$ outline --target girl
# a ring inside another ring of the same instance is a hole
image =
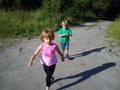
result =
[[[53,78],[52,76],[54,72],[56,65],[56,64],[58,61],[55,54],[55,51],[57,51],[57,52],[61,57],[62,62],[64,62],[64,58],[63,55],[58,47],[55,43],[52,43],[52,39],[53,41],[55,37],[54,38],[54,33],[50,30],[49,29],[45,29],[40,36],[40,40],[44,41],[43,42],[42,44],[38,46],[38,47],[34,53],[31,57],[28,63],[28,67],[30,67],[33,63],[33,61],[40,51],[42,55],[41,62],[43,65],[44,70],[46,74],[46,90],[50,90],[49,89],[51,85],[51,82]]]

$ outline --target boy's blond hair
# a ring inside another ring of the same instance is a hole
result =
[[[68,26],[68,21],[67,20],[63,20],[61,24],[67,26]]]
[[[54,40],[55,39],[54,32],[47,28],[44,30],[43,31],[40,36],[40,40],[43,41],[44,41],[44,38],[47,37],[51,40]]]

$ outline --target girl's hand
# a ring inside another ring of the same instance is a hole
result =
[[[61,57],[62,62],[64,62],[64,58],[63,55],[57,45],[56,46],[56,50]]]
[[[62,62],[66,61],[65,60],[64,57],[61,57]]]
[[[33,63],[31,62],[29,62],[27,66],[30,67],[31,67]]]

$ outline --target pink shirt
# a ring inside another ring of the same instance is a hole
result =
[[[42,44],[40,45],[42,45],[41,48],[40,53],[41,51],[42,56],[41,63],[47,65],[45,66],[50,66],[57,63],[58,61],[55,54],[55,50],[56,44],[52,43],[51,44],[51,45],[46,47],[44,43]]]

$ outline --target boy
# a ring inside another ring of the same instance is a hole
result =
[[[63,54],[63,56],[65,52],[65,56],[68,60],[69,58],[69,53],[68,55],[69,51],[69,48],[70,36],[72,36],[72,32],[70,28],[68,28],[68,22],[65,20],[63,21],[62,21],[61,25],[62,23],[62,28],[59,29],[58,33],[60,38],[61,50],[61,51]]]

